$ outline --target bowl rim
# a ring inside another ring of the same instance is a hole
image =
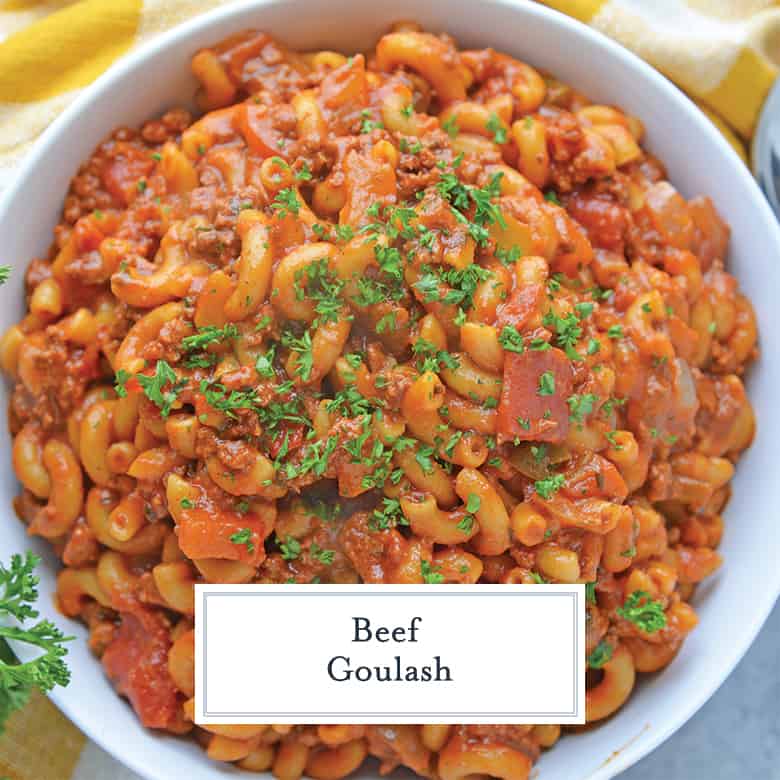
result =
[[[112,63],[95,81],[83,88],[77,96],[43,132],[12,176],[8,185],[0,195],[0,223],[27,180],[60,137],[66,137],[83,112],[102,98],[114,84],[143,71],[146,61],[162,50],[181,43],[214,24],[244,15],[247,11],[285,4],[285,0],[238,0],[228,5],[220,6],[196,16],[157,35],[134,48]],[[518,14],[537,18],[545,24],[582,38],[606,51],[624,67],[637,74],[637,80],[649,82],[664,93],[671,106],[684,113],[692,129],[707,136],[716,149],[729,160],[733,173],[742,178],[754,197],[750,207],[759,209],[761,220],[776,248],[780,248],[780,227],[767,201],[749,170],[730,145],[694,102],[671,81],[635,54],[601,32],[574,18],[540,3],[526,0],[472,0],[506,7]],[[765,589],[756,593],[750,623],[744,629],[742,642],[732,646],[717,674],[708,679],[689,700],[687,706],[673,714],[645,737],[641,735],[616,751],[611,757],[589,775],[587,780],[609,780],[647,755],[687,722],[722,685],[753,643],[780,595],[780,566],[774,571],[774,589]],[[119,762],[148,780],[160,780],[145,754],[124,754],[107,732],[90,730],[79,704],[68,696],[68,689],[55,689],[49,695],[57,706],[85,735]],[[149,739],[160,738],[149,731]],[[771,581],[769,572],[764,575]]]

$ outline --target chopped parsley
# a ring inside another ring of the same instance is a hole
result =
[[[280,540],[277,535],[277,540],[283,559],[287,561],[295,560],[301,554],[301,546],[299,541],[290,535],[287,535],[284,541]]]
[[[506,223],[497,204],[492,201],[500,195],[500,183],[503,176],[503,172],[497,172],[491,178],[488,184],[483,188],[463,184],[454,173],[443,173],[436,186],[438,193],[451,204],[452,211],[456,219],[466,226],[470,235],[478,245],[483,246],[487,244],[489,236],[486,225],[499,224],[502,228],[506,228]],[[464,213],[473,203],[474,209],[474,218],[470,221]]]
[[[631,593],[626,599],[623,606],[617,608],[617,614],[635,625],[641,630],[647,633],[653,633],[665,627],[667,622],[662,603],[652,600],[646,591],[638,590]]]
[[[505,125],[497,115],[498,114],[492,112],[486,124],[486,129],[493,134],[493,141],[497,144],[502,145],[507,143],[507,131]]]
[[[470,309],[473,305],[473,297],[479,283],[491,277],[493,273],[488,269],[484,268],[473,262],[464,269],[448,268],[433,268],[427,265],[421,266],[422,273],[417,281],[413,285],[421,294],[425,303],[439,301],[445,304],[457,305],[464,309]],[[446,291],[441,288],[444,284]]]
[[[337,278],[329,267],[327,258],[321,258],[312,262],[306,267],[296,271],[293,287],[297,300],[309,299],[315,303],[315,310],[318,316],[312,324],[315,328],[322,323],[335,322],[339,319],[343,305],[340,296],[345,282]]]
[[[585,584],[586,601],[591,604],[595,605],[597,603],[595,591],[596,583],[595,581],[593,582],[589,582]]]
[[[296,191],[294,187],[289,187],[279,191],[276,195],[274,200],[271,204],[271,209],[277,212],[278,215],[281,219],[289,214],[298,215],[301,204],[298,199]]]
[[[309,549],[309,553],[312,558],[320,563],[330,566],[334,560],[335,552],[334,550],[324,549],[315,543],[313,541]]]
[[[304,161],[300,169],[295,172],[295,178],[300,181],[308,181],[312,179],[312,174],[308,164]]]
[[[441,126],[442,128],[449,136],[452,139],[456,138],[459,133],[459,127],[456,120],[454,113],[453,115],[443,122]]]
[[[591,653],[588,655],[587,660],[588,666],[595,669],[600,669],[612,658],[614,647],[604,640],[601,640]]]
[[[541,480],[537,480],[534,484],[535,491],[542,499],[547,500],[553,496],[564,484],[565,478],[563,474],[556,474]]]
[[[497,246],[494,254],[499,261],[505,266],[511,266],[515,264],[518,259],[522,256],[522,251],[519,246],[514,245],[508,249],[505,249]]]
[[[181,344],[185,351],[192,351],[201,350],[212,343],[216,343],[230,339],[238,338],[239,332],[235,324],[230,323],[221,328],[211,325],[198,329],[198,333],[183,338]]]
[[[384,124],[380,121],[375,121],[367,118],[362,121],[360,130],[361,134],[367,134],[371,132],[375,129],[380,129],[384,128]]]
[[[595,405],[598,400],[598,396],[589,392],[588,394],[573,394],[566,399],[570,412],[570,419],[574,422],[581,424],[585,418],[593,412]]]
[[[412,347],[413,354],[417,356],[416,368],[420,373],[424,373],[428,371],[438,372],[443,366],[451,370],[457,370],[460,366],[460,362],[456,357],[445,350],[438,350],[437,346],[423,338],[419,338]]]
[[[544,371],[539,378],[538,396],[552,396],[555,392],[555,378],[552,371]]]
[[[435,453],[434,447],[426,445],[418,448],[417,452],[415,454],[415,460],[426,475],[433,473],[434,469],[432,457]]]
[[[276,376],[273,364],[275,357],[276,349],[276,345],[274,344],[263,354],[258,355],[255,362],[255,368],[259,376],[266,379],[271,379]]]
[[[370,529],[375,531],[388,529],[398,526],[408,526],[409,522],[403,514],[399,499],[383,498],[380,506],[374,510],[368,522]]]
[[[444,582],[444,577],[440,572],[440,567],[435,567],[428,561],[424,559],[421,562],[421,572],[424,582],[428,584],[440,584]]]
[[[294,336],[290,331],[285,331],[282,335],[281,341],[282,345],[297,354],[295,373],[305,382],[310,381],[313,369],[313,347],[310,333],[307,329],[302,336],[298,337]]]
[[[147,398],[159,408],[161,417],[168,418],[173,405],[177,399],[178,393],[185,384],[187,380],[179,380],[176,373],[170,365],[164,360],[159,360],[156,365],[154,375],[150,376],[141,374],[136,375],[137,380]]]
[[[252,541],[252,533],[251,529],[245,527],[234,533],[228,539],[233,543],[239,545],[244,545],[249,553],[253,553],[255,549],[255,545]]]
[[[248,409],[257,411],[259,407],[255,388],[246,391],[236,390],[229,391],[223,385],[217,382],[211,383],[204,378],[200,383],[199,388],[207,404],[217,411],[224,412],[229,418],[236,418],[235,411],[241,409]]]
[[[543,319],[543,325],[554,332],[557,345],[563,349],[570,360],[581,360],[581,357],[574,348],[582,335],[582,329],[579,323],[579,319],[575,313],[570,313],[562,317],[557,315],[552,312],[548,312]]]
[[[522,335],[518,332],[514,326],[510,325],[505,325],[502,329],[498,339],[504,350],[521,354],[524,350],[524,344]]]
[[[126,382],[131,378],[131,374],[124,369],[120,369],[116,372],[115,379],[115,389],[116,393],[119,398],[125,398],[127,394]]]

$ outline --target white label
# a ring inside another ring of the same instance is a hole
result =
[[[285,585],[196,585],[196,724],[323,724],[327,723],[380,724],[425,723],[502,724],[585,723],[584,585]]]

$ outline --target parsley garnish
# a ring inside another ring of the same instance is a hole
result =
[[[291,536],[289,534],[283,542],[277,537],[277,542],[279,545],[283,559],[289,561],[298,558],[301,552],[301,546],[299,541]]]
[[[214,409],[225,413],[228,417],[235,418],[234,411],[238,409],[249,409],[258,411],[260,407],[258,406],[256,392],[254,388],[247,391],[233,390],[229,392],[221,383],[211,383],[203,378],[200,383],[199,389],[208,404]]]
[[[184,337],[181,343],[184,350],[189,351],[201,350],[210,344],[220,342],[225,340],[238,338],[239,332],[235,324],[230,323],[221,328],[211,325],[198,329],[198,333],[190,336]]]
[[[555,394],[555,378],[552,371],[545,371],[540,375],[539,380],[538,395],[543,396],[549,396]]]
[[[499,335],[498,340],[504,350],[517,353],[523,353],[524,349],[523,336],[511,325],[505,325]]]
[[[289,187],[279,191],[271,205],[271,209],[277,212],[278,215],[281,219],[289,213],[297,216],[301,205],[297,197],[296,191],[294,187]]]
[[[334,562],[335,550],[324,549],[315,543],[313,541],[309,549],[309,553],[313,559],[325,565],[330,565]]]
[[[126,382],[132,377],[125,369],[120,369],[116,372],[115,379],[115,389],[116,393],[119,398],[125,398],[127,394]]]
[[[435,567],[428,561],[424,559],[421,562],[421,572],[424,582],[428,584],[440,584],[444,582],[444,577],[440,572],[440,567]]]
[[[425,474],[431,474],[434,470],[432,459],[435,451],[433,447],[428,445],[419,447],[414,458]]]
[[[459,132],[459,127],[454,114],[451,116],[441,124],[442,129],[448,134],[451,139],[456,138]]]
[[[506,249],[497,246],[494,253],[496,258],[505,266],[511,266],[515,264],[518,259],[522,256],[521,248],[515,245],[507,249]]]
[[[620,616],[633,623],[641,630],[647,633],[653,633],[665,627],[667,622],[662,603],[651,600],[650,596],[646,591],[638,590],[630,594],[622,606],[617,608],[616,612]]]
[[[253,553],[255,549],[255,546],[252,541],[252,533],[251,529],[245,527],[234,533],[229,537],[229,541],[238,545],[244,545],[249,553]]]
[[[503,172],[498,172],[491,177],[487,186],[481,189],[470,185],[463,184],[454,173],[443,173],[436,186],[438,193],[450,203],[452,211],[457,220],[466,226],[471,237],[482,247],[487,243],[489,235],[485,225],[499,224],[502,228],[506,228],[506,223],[497,205],[491,201],[500,195],[500,182],[503,177]],[[474,207],[474,216],[471,222],[463,212],[473,203]]]
[[[598,400],[598,396],[594,394],[574,394],[566,399],[570,410],[570,419],[575,422],[580,423],[589,415],[593,412],[595,404]]]
[[[563,317],[558,316],[552,312],[550,312],[544,316],[543,321],[544,326],[552,330],[555,334],[557,344],[563,349],[570,360],[582,360],[581,356],[573,349],[582,335],[582,329],[579,324],[579,319],[575,313],[570,313]]]
[[[460,367],[460,363],[458,359],[445,350],[438,350],[436,346],[432,343],[420,337],[412,346],[412,353],[418,357],[416,364],[417,369],[420,373],[424,373],[428,371],[439,372],[441,365],[451,370],[455,370]]]
[[[311,335],[307,329],[301,337],[296,337],[289,331],[285,331],[282,335],[281,343],[285,347],[298,354],[297,355],[295,373],[302,378],[303,381],[309,381],[313,368],[313,357]]]
[[[75,638],[66,636],[48,620],[41,620],[29,627],[21,627],[25,620],[38,618],[39,614],[31,605],[38,599],[37,585],[40,579],[32,573],[41,559],[28,551],[24,557],[17,554],[11,557],[10,569],[0,564],[0,615],[4,619],[0,629],[0,733],[11,712],[25,707],[34,688],[46,694],[56,686],[67,686],[70,680],[70,672],[62,659],[68,652],[62,644]],[[25,663],[19,662],[6,640],[35,646],[40,652],[36,657]]]
[[[497,144],[502,145],[507,143],[507,131],[503,123],[496,113],[491,113],[488,121],[486,124],[486,129],[493,134],[493,141]]]
[[[399,525],[409,525],[408,521],[403,514],[400,503],[397,499],[383,498],[381,507],[374,510],[369,521],[369,528],[376,531],[389,529]]]
[[[591,668],[598,669],[602,668],[611,658],[613,654],[613,646],[602,639],[587,658],[587,663]]]
[[[300,169],[294,173],[296,179],[300,181],[308,181],[312,179],[312,174],[308,164],[304,161]]]
[[[597,603],[596,598],[595,590],[596,582],[587,582],[585,586],[586,601],[591,604],[595,605]]]
[[[186,380],[179,380],[173,368],[164,360],[159,360],[156,365],[154,375],[150,376],[140,374],[136,375],[136,379],[147,397],[159,408],[161,417],[166,418],[170,413],[171,409],[177,398],[179,390],[186,384]]]
[[[541,498],[547,500],[553,496],[563,485],[565,481],[565,476],[561,474],[557,474],[541,480],[537,480],[534,484],[535,491]]]

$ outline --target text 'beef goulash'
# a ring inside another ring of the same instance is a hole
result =
[[[394,655],[388,665],[354,665],[350,656],[336,655],[327,664],[328,677],[337,682],[348,682],[352,681],[367,682],[454,682],[449,667],[443,664],[439,655],[434,656],[430,665],[417,666],[405,664],[400,656]],[[381,643],[392,642],[396,643],[417,642],[417,632],[421,627],[422,617],[412,617],[409,628],[398,626],[391,630],[387,627],[380,627],[372,630],[370,619],[363,617],[353,617],[354,631],[352,642],[360,643],[374,641]]]

